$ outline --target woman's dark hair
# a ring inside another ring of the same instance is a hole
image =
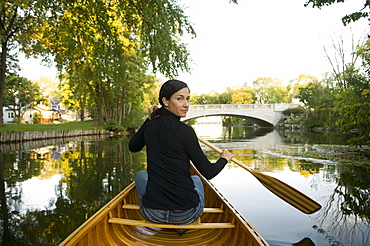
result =
[[[158,99],[163,108],[164,106],[162,99],[164,97],[168,100],[170,100],[171,96],[176,92],[186,87],[187,88],[188,88],[187,84],[184,82],[177,80],[169,80],[163,84],[160,90]]]
[[[171,96],[176,92],[184,88],[188,88],[187,84],[184,82],[177,80],[167,80],[162,86],[160,90],[158,99],[160,104],[162,105],[162,108],[160,108],[154,111],[151,116],[151,119],[153,119],[160,116],[162,109],[165,105],[163,103],[162,98],[164,97],[168,100],[170,100]]]

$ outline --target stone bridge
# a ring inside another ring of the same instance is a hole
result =
[[[202,117],[211,116],[229,116],[243,118],[248,120],[256,124],[260,127],[273,127],[277,125],[282,117],[283,111],[289,108],[294,108],[298,106],[298,104],[207,104],[205,105],[191,105],[186,117],[182,118],[182,121],[186,121]]]

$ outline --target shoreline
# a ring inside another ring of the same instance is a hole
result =
[[[64,138],[93,135],[100,136],[110,135],[110,132],[104,129],[95,129],[93,130],[50,130],[34,131],[12,132],[0,132],[0,144],[21,143],[31,141],[45,140],[47,139]]]
[[[27,149],[31,144],[33,142],[42,142],[46,143],[45,140],[77,138],[89,136],[102,137],[111,137],[116,134],[112,132],[104,129],[94,129],[92,130],[49,130],[35,131],[13,132],[0,132],[0,152],[9,151],[12,149]],[[325,159],[343,163],[344,162],[348,163],[355,162],[361,165],[370,165],[370,147],[366,146],[361,147],[341,146],[320,146],[320,149],[303,154],[304,157],[309,157],[314,158]],[[18,147],[10,147],[14,145]],[[282,128],[276,130],[283,130]],[[291,130],[285,128],[284,130]],[[131,134],[129,131],[127,135]]]
[[[313,150],[301,155],[304,157],[312,158],[323,159],[334,161],[340,163],[351,163],[355,165],[359,165],[370,166],[370,148],[366,146],[361,148],[356,148],[349,146],[320,146],[318,150]],[[352,163],[356,161],[356,164]]]

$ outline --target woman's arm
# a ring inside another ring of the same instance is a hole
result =
[[[151,120],[147,119],[146,120],[139,129],[130,140],[129,143],[129,150],[133,152],[137,152],[142,150],[145,145],[144,132],[145,132],[146,124]]]
[[[198,139],[193,129],[189,126],[187,129],[182,132],[183,139],[185,146],[186,151],[189,157],[189,158],[199,171],[202,175],[208,179],[211,179],[216,176],[233,157],[233,155],[227,150],[223,150],[219,159],[215,163],[211,163],[205,155],[199,144]]]
[[[146,125],[151,119],[152,113],[159,108],[158,105],[153,105],[148,108],[148,117],[145,122],[144,122],[140,128],[130,140],[129,145],[129,150],[133,152],[137,152],[142,150],[142,149],[145,145],[145,141],[144,134]]]

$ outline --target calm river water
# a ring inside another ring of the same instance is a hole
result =
[[[235,164],[229,163],[222,172],[211,181],[223,194],[263,236],[272,246],[293,245],[303,240],[320,246],[331,245],[351,245],[355,246],[370,245],[370,210],[369,206],[370,168],[357,165],[355,163],[341,164],[326,160],[302,157],[302,154],[313,149],[320,150],[320,146],[337,145],[345,144],[344,140],[335,133],[283,132],[273,130],[246,128],[226,128],[216,124],[201,124],[193,126],[198,135],[212,142],[220,148],[231,150],[238,160],[259,171],[277,178],[294,187],[322,204],[322,209],[310,215],[304,214],[280,199],[264,187],[249,173]],[[29,143],[25,146],[9,145],[0,147],[0,189],[1,193],[0,238],[0,245],[34,246],[57,245],[84,221],[119,192],[132,182],[135,173],[145,167],[145,153],[129,153],[127,146],[129,139],[124,137],[106,139],[80,138]],[[219,158],[215,152],[202,145],[208,157],[212,160]]]

